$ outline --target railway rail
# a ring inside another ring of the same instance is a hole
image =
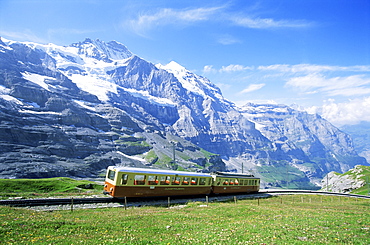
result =
[[[138,206],[136,207],[145,206],[156,206],[154,205],[162,206],[176,204],[185,204],[190,201],[197,202],[195,201],[204,202],[206,201],[213,202],[230,200],[235,197],[239,199],[244,199],[251,198],[249,199],[266,198],[270,196],[270,194],[256,193],[254,194],[223,195],[211,196],[208,197],[204,196],[187,196],[165,197],[156,197],[126,198],[128,199],[120,198],[107,197],[101,198],[74,198],[32,199],[3,200],[0,200],[0,205],[4,205],[16,207],[25,207],[48,206],[73,205],[98,204],[118,204],[115,206]]]
[[[273,195],[298,194],[306,194],[325,195],[343,196],[348,197],[359,198],[370,199],[370,196],[353,194],[344,193],[332,192],[322,191],[302,190],[277,190],[263,189],[259,191],[261,192],[259,193],[264,193]]]
[[[70,198],[58,198],[36,199],[32,199],[0,200],[0,205],[4,205],[16,207],[26,207],[47,206],[70,205],[79,205],[103,203],[106,204],[117,203],[122,205],[133,206],[167,205],[170,201],[170,198],[130,198],[128,203],[123,204],[126,200],[109,197],[87,198],[76,198],[72,197]],[[351,194],[319,191],[303,190],[278,190],[262,189],[259,193],[251,194],[218,195],[209,197],[209,202],[232,200],[232,198],[243,199],[248,199],[267,198],[274,195],[308,194],[323,195],[330,195],[370,199],[370,196]],[[183,204],[189,202],[189,200],[194,201],[205,201],[204,197],[190,197],[171,197],[171,205],[172,204]]]

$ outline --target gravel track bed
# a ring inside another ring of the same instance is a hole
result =
[[[190,202],[201,202],[206,203],[206,196],[202,197],[197,197],[179,198],[171,197],[170,200],[166,199],[155,199],[147,200],[149,199],[141,200],[133,200],[127,199],[127,203],[126,208],[140,207],[147,206],[161,206],[168,207],[172,208],[177,205],[185,205]],[[64,210],[87,209],[112,208],[125,208],[124,200],[121,200],[117,202],[107,203],[97,203],[66,205],[51,205],[45,206],[21,207],[31,209],[37,211],[53,211]],[[259,194],[230,195],[224,196],[210,196],[208,199],[208,203],[217,202],[233,201],[236,200],[249,199],[266,198],[272,195],[267,194],[263,194],[259,193]]]

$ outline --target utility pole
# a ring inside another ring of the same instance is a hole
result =
[[[175,142],[171,141],[173,142],[171,142],[173,146],[173,160],[174,164],[176,164],[176,160],[175,151]]]
[[[328,177],[328,173],[326,177],[327,177],[327,192],[329,192],[329,186]]]
[[[242,161],[242,173],[244,173],[244,163]]]

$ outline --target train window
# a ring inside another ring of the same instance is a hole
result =
[[[177,176],[175,177],[173,177],[172,184],[175,185],[179,185],[180,183],[181,178]]]
[[[189,185],[190,179],[190,177],[184,177],[182,183],[182,185]]]
[[[160,185],[165,185],[166,176],[160,176]]]
[[[229,184],[229,180],[227,179],[223,179],[223,185],[228,185]]]
[[[158,183],[158,181],[157,176],[153,176],[149,175],[148,178],[148,185],[157,185]]]
[[[161,176],[160,179],[160,185],[169,185],[170,183],[171,177],[169,176]]]
[[[191,185],[197,185],[198,181],[198,178],[192,177],[191,180]]]
[[[116,172],[112,170],[109,170],[107,176],[108,179],[113,180],[114,180]]]
[[[135,175],[134,181],[134,185],[144,185],[145,183],[145,175]]]
[[[123,174],[121,179],[121,183],[122,185],[126,185],[127,184],[128,176],[127,174]]]
[[[200,178],[199,183],[199,185],[206,185],[206,178]]]
[[[239,183],[238,179],[235,179],[234,183],[235,185],[239,185]]]

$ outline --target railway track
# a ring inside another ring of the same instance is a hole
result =
[[[96,204],[110,204],[115,203],[126,206],[147,206],[177,204],[184,204],[190,201],[199,201],[203,202],[207,199],[204,197],[171,197],[171,201],[169,198],[130,198],[125,201],[124,199],[116,199],[111,197],[87,198],[75,198],[58,198],[36,199],[28,199],[6,200],[0,200],[0,205],[4,205],[16,207],[26,207],[67,205],[71,206],[75,205]],[[248,199],[267,198],[273,195],[302,194],[329,195],[342,196],[349,197],[370,199],[370,196],[351,194],[318,191],[302,190],[276,190],[262,189],[259,193],[251,194],[225,195],[211,196],[207,198],[208,201],[213,202],[229,200],[234,198],[241,199]]]
[[[264,189],[259,191],[262,193],[274,195],[294,194],[306,194],[325,195],[343,196],[348,197],[359,198],[370,199],[370,196],[361,195],[353,194],[342,193],[332,192],[319,191],[305,190],[274,190]]]
[[[143,206],[163,206],[175,204],[185,204],[189,202],[189,201],[196,202],[196,201],[203,202],[207,201],[212,202],[232,200],[235,196],[239,199],[247,199],[266,198],[270,196],[269,194],[259,193],[253,194],[225,195],[205,197],[207,196],[187,196],[146,198],[145,197],[137,198],[133,198],[121,199],[109,197],[93,198],[58,198],[36,199],[28,199],[6,200],[0,200],[0,205],[4,205],[16,207],[26,207],[49,206],[63,206],[94,204],[118,204],[115,206],[128,206],[126,207],[134,206],[138,207]]]

